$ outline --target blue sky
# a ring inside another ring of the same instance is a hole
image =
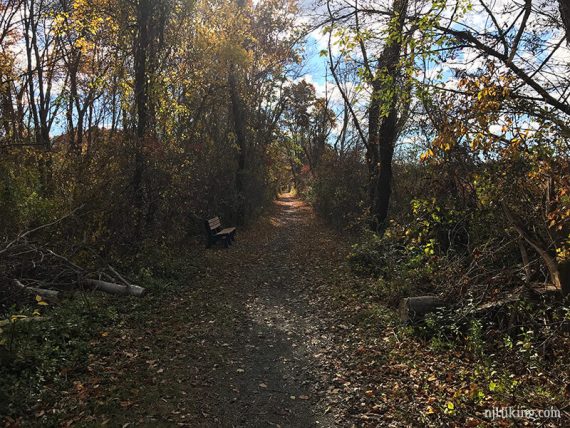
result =
[[[317,90],[318,95],[323,97],[328,66],[327,62],[328,58],[320,56],[321,50],[326,48],[327,40],[327,36],[322,35],[321,30],[317,29],[310,33],[305,37],[304,52],[304,61],[302,65],[301,74],[306,76],[307,81],[314,84]],[[299,17],[298,21],[300,25],[306,24],[315,25],[318,6],[316,6],[315,0],[299,0]],[[329,72],[329,90],[332,90],[334,84]]]
[[[306,72],[312,76],[314,81],[320,84],[324,84],[328,65],[327,64],[327,57],[320,56],[321,47],[318,41],[312,33],[307,36],[306,41],[305,53],[306,59]]]

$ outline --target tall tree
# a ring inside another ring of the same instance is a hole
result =
[[[392,164],[395,146],[402,125],[399,106],[404,88],[401,84],[402,70],[401,54],[404,41],[403,31],[408,7],[408,0],[394,0],[392,8],[392,16],[388,28],[386,43],[377,61],[377,68],[372,81],[371,101],[368,113],[369,120],[367,162],[369,167],[372,222],[372,229],[379,231],[383,231],[386,225],[392,188]]]
[[[243,223],[245,216],[245,206],[243,193],[245,189],[247,150],[248,152],[246,131],[247,125],[246,108],[245,110],[240,90],[240,85],[241,75],[239,67],[236,61],[230,60],[227,79],[230,96],[232,116],[238,150],[238,165],[236,173],[236,191],[238,196],[237,217],[239,222]],[[248,5],[245,0],[236,0],[236,14],[242,19],[247,20],[246,14]],[[245,49],[240,43],[236,48]]]
[[[340,43],[347,46],[347,52],[354,45],[359,47],[361,61],[363,65],[359,75],[370,88],[370,96],[367,111],[368,120],[366,133],[361,124],[362,120],[358,117],[339,80],[337,68],[332,57],[330,38],[329,39],[329,52],[331,71],[347,107],[350,111],[359,134],[366,148],[366,161],[368,168],[368,201],[371,217],[371,229],[382,234],[386,226],[392,189],[392,164],[395,145],[407,115],[402,106],[409,98],[409,85],[405,82],[409,77],[405,71],[405,62],[402,58],[403,49],[406,42],[405,28],[408,8],[408,0],[395,0],[385,8],[377,11],[370,9],[361,9],[357,1],[349,14],[342,7],[339,12],[334,12],[329,1],[327,2],[329,19],[333,26],[349,19],[353,21],[347,25],[353,36],[340,39]],[[363,29],[361,23],[362,15],[380,15],[387,19],[383,31],[383,46],[378,53],[371,53],[366,41],[372,31]],[[332,25],[328,32],[332,34]]]

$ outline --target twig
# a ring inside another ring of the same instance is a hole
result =
[[[108,266],[109,270],[117,276],[126,286],[130,287],[132,284],[129,282],[120,274],[110,265],[108,263]]]
[[[30,234],[42,229],[52,226],[59,223],[65,219],[69,217],[85,205],[81,205],[62,217],[50,223],[48,223],[27,231],[19,235],[13,240],[6,245],[1,251],[0,249],[0,254],[5,252],[13,245]]]

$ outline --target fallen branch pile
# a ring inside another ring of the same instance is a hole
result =
[[[56,242],[46,238],[47,232],[59,225],[76,214],[79,208],[57,220],[26,231],[0,245],[0,311],[14,304],[25,303],[26,299],[38,295],[48,300],[58,300],[65,294],[88,290],[94,290],[121,295],[143,296],[145,289],[130,282],[91,248],[83,244],[72,244],[68,242]],[[81,263],[76,260],[85,261]]]

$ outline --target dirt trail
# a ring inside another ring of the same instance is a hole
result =
[[[261,225],[259,229],[241,235],[236,245],[222,254],[218,251],[210,255],[211,267],[204,282],[211,291],[209,300],[224,304],[226,311],[202,309],[202,324],[214,325],[220,323],[224,326],[206,339],[205,348],[217,343],[219,361],[212,366],[211,388],[202,392],[210,395],[204,403],[213,422],[220,422],[228,426],[269,426],[273,425],[307,427],[316,425],[330,426],[331,422],[317,402],[318,377],[314,355],[318,353],[321,340],[317,326],[319,322],[312,317],[306,294],[312,276],[306,271],[313,268],[311,261],[300,259],[296,249],[299,245],[310,245],[316,234],[313,216],[309,208],[293,198],[281,198],[268,225]],[[220,320],[224,315],[230,319]]]
[[[177,298],[151,300],[153,316],[139,321],[144,325],[127,325],[112,334],[114,352],[102,360],[92,361],[89,367],[94,376],[80,387],[104,391],[98,399],[90,399],[91,405],[83,408],[75,420],[80,423],[108,423],[114,426],[134,425],[161,426],[278,426],[289,427],[338,426],[338,413],[326,396],[334,387],[335,369],[334,332],[346,326],[331,325],[325,310],[315,298],[320,287],[326,287],[335,267],[340,265],[345,255],[328,229],[318,224],[311,209],[297,199],[285,196],[276,201],[274,210],[254,227],[239,233],[236,244],[229,249],[217,248],[205,251],[202,271]]]

